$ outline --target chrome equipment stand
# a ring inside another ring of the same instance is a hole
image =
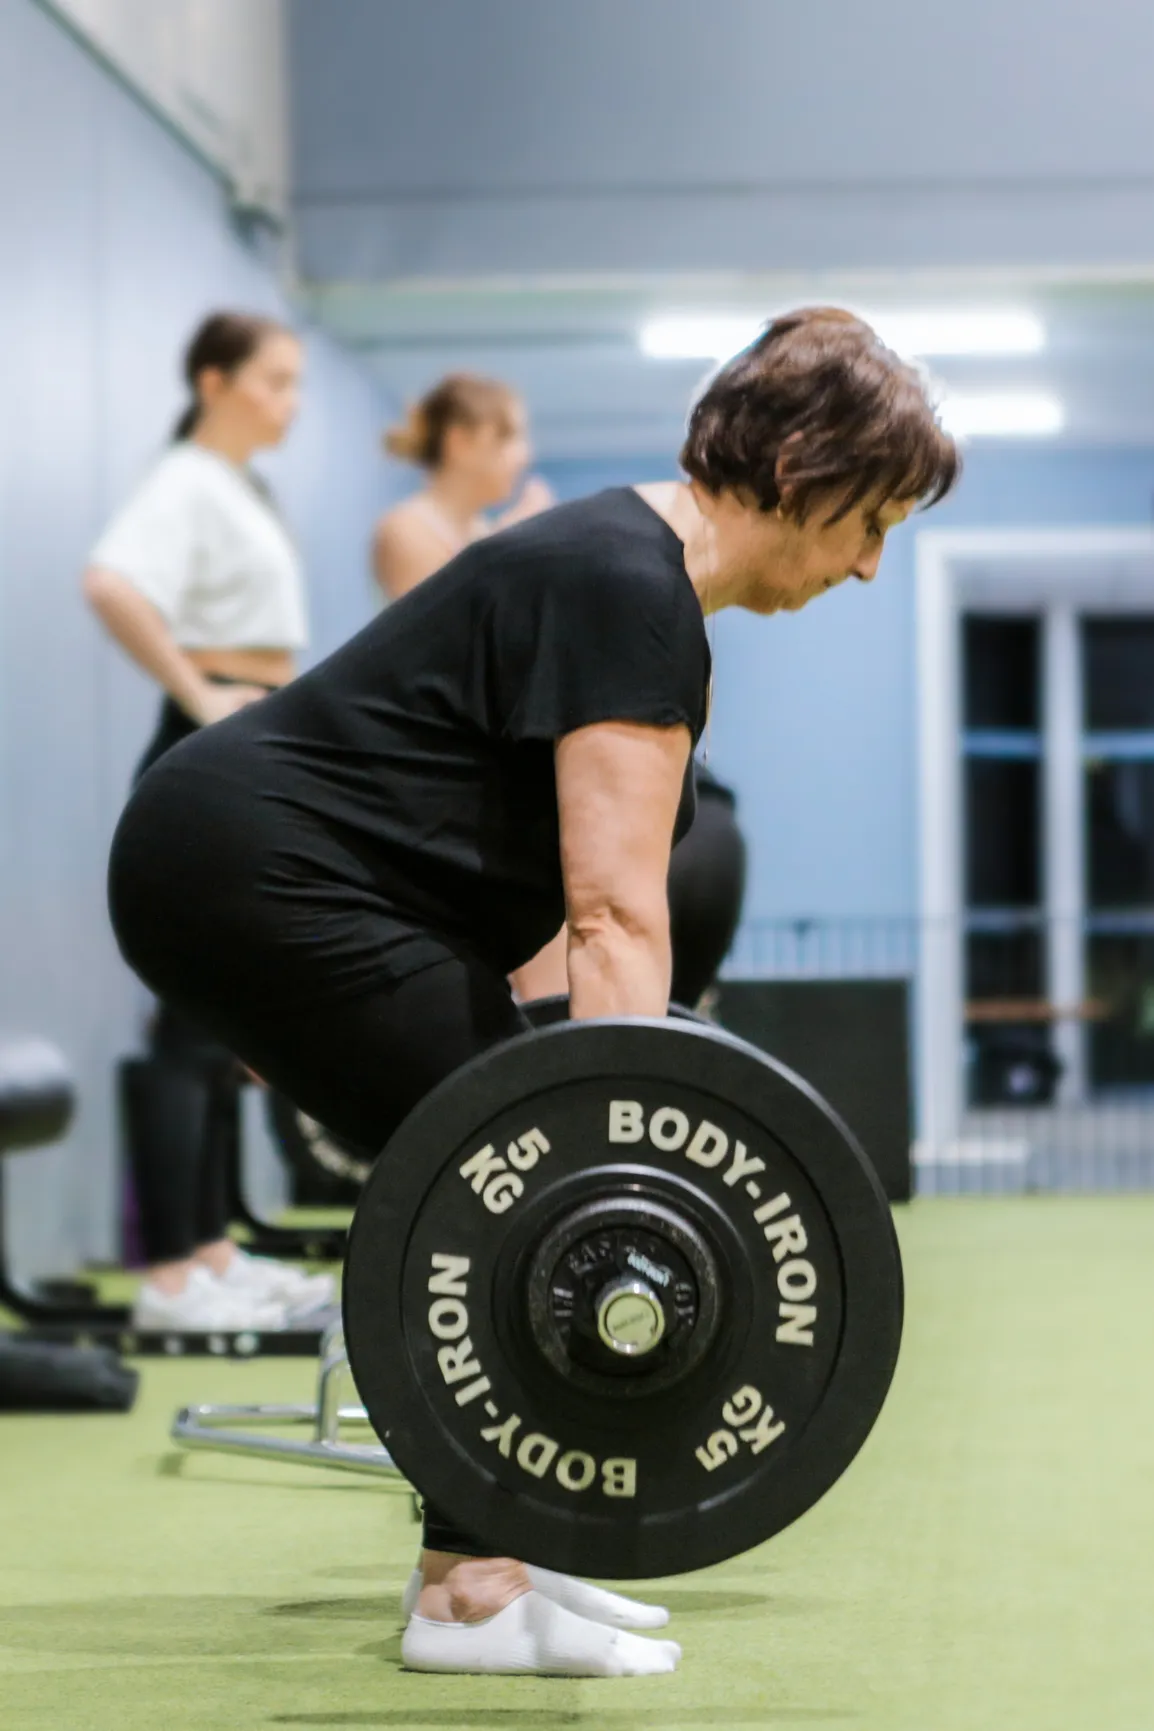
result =
[[[342,1440],[342,1425],[366,1431],[369,1422],[363,1405],[341,1403],[343,1386],[350,1376],[342,1325],[336,1322],[324,1335],[321,1347],[316,1404],[305,1405],[197,1405],[179,1410],[172,1424],[171,1439],[186,1448],[322,1466],[403,1482],[398,1468],[381,1444]],[[307,1438],[268,1434],[277,1430],[307,1429],[312,1433]]]

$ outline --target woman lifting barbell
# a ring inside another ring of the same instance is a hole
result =
[[[123,953],[144,977],[318,1119],[357,1142],[382,1147],[413,1105],[460,1064],[526,1027],[506,979],[565,922],[572,1016],[663,1016],[672,977],[666,881],[671,845],[692,820],[691,747],[705,729],[711,671],[706,616],[731,605],[762,614],[797,610],[848,579],[873,580],[888,530],[951,488],[959,463],[919,377],[852,315],[820,307],[781,317],[713,378],[693,410],[681,459],[688,481],[616,489],[561,507],[471,546],[294,685],[176,747],[143,780],[119,825],[111,860],[111,909]],[[614,1675],[673,1669],[679,1649],[582,1618],[547,1596],[518,1562],[481,1556],[471,1538],[426,1509],[422,1593],[403,1640],[405,1661],[416,1669]]]

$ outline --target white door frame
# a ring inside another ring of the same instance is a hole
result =
[[[919,805],[919,864],[922,937],[916,986],[916,1069],[919,1139],[930,1158],[944,1159],[959,1137],[962,1123],[963,955],[962,809],[959,620],[963,610],[1038,612],[1044,615],[1046,769],[1046,913],[1069,938],[1055,949],[1052,990],[1065,1001],[1081,996],[1078,926],[1084,899],[1081,885],[1080,728],[1075,699],[1077,676],[1076,614],[1085,610],[1154,612],[1154,529],[1069,528],[1065,529],[923,530],[916,536],[915,567]],[[1078,1051],[1072,1046],[1066,1057],[1072,1085],[1078,1086]],[[1076,1027],[1062,1037],[1077,1039]]]

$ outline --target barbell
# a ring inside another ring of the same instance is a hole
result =
[[[888,1205],[862,1150],[836,1114],[800,1077],[750,1045],[695,1019],[629,1019],[543,1025],[479,1056],[436,1087],[402,1124],[368,1177],[352,1223],[344,1281],[344,1325],[353,1377],[380,1441],[433,1506],[492,1552],[583,1575],[644,1579],[706,1567],[770,1538],[814,1505],[847,1469],[877,1419],[895,1370],[902,1324],[902,1268]]]

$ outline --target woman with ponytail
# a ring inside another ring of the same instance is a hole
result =
[[[387,432],[383,442],[387,454],[423,469],[426,479],[421,490],[385,515],[377,527],[373,550],[374,575],[387,599],[395,599],[417,585],[476,539],[535,515],[555,503],[550,487],[537,476],[523,482],[531,457],[524,404],[513,389],[502,382],[465,373],[448,374],[410,409],[405,422]],[[484,516],[519,490],[515,503],[495,518]]]
[[[234,312],[218,312],[205,319],[188,344],[183,365],[190,402],[176,425],[172,441],[104,532],[89,557],[85,596],[108,632],[163,693],[158,725],[137,773],[143,773],[181,739],[252,704],[288,682],[307,636],[303,584],[297,553],[263,483],[247,467],[257,451],[282,443],[298,411],[302,358],[299,340],[275,320]],[[235,1065],[227,1052],[163,1002],[154,1020],[149,1057],[125,1069],[125,1125],[149,1269],[135,1303],[137,1328],[194,1331],[284,1327],[290,1318],[331,1298],[331,1282],[241,1254],[228,1239],[228,1121],[221,1104],[235,1106]]]

